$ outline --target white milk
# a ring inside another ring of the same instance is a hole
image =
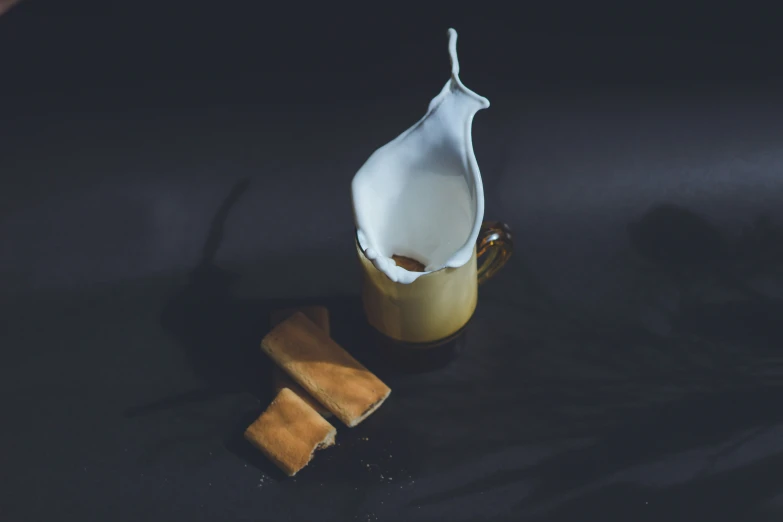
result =
[[[359,244],[369,260],[393,281],[408,284],[425,274],[447,267],[460,267],[470,260],[484,215],[484,198],[482,181],[472,145],[472,122],[476,112],[489,106],[489,101],[465,87],[459,79],[459,65],[456,48],[457,32],[449,28],[449,51],[451,62],[451,76],[440,93],[431,101],[424,117],[392,141],[375,151],[355,175],[352,182],[352,197]],[[399,266],[390,258],[395,254],[412,258],[425,265],[425,272],[411,272]]]

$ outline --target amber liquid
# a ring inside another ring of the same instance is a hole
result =
[[[391,258],[395,261],[396,265],[401,267],[411,272],[425,272],[425,265],[411,258],[394,254]]]
[[[406,373],[417,373],[435,370],[448,365],[463,349],[465,340],[464,329],[449,338],[429,343],[408,343],[391,339],[376,331],[378,345],[387,363],[397,370]],[[398,266],[412,272],[425,272],[425,265],[414,259],[399,255],[393,255],[392,258]]]

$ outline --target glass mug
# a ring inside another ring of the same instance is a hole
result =
[[[454,268],[444,268],[421,276],[409,284],[397,283],[378,270],[366,256],[356,239],[355,245],[362,269],[362,300],[365,316],[375,332],[377,343],[389,362],[397,363],[409,370],[429,370],[445,365],[460,353],[464,347],[465,329],[476,309],[479,285],[491,278],[509,259],[513,250],[512,236],[508,226],[500,222],[485,222],[482,225],[472,256],[464,265]]]

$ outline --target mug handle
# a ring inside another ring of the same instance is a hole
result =
[[[510,228],[507,224],[497,221],[486,221],[482,223],[477,242],[477,258],[484,258],[478,267],[477,272],[478,284],[481,285],[492,277],[496,272],[502,268],[511,256],[513,251],[513,245],[512,236]]]

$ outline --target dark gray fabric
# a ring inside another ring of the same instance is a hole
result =
[[[6,520],[425,520],[727,520],[779,520],[783,506],[781,401],[783,328],[783,101],[767,89],[773,82],[753,31],[740,48],[736,36],[697,32],[692,43],[673,23],[661,48],[647,48],[661,26],[624,25],[596,13],[585,26],[538,25],[524,15],[448,19],[433,13],[341,22],[346,12],[296,14],[185,12],[136,14],[42,14],[45,4],[29,0],[0,19],[3,49],[20,49],[9,62],[8,109],[0,128],[0,347],[0,391],[3,413],[0,508]],[[447,78],[446,27],[459,30],[463,81],[493,104],[474,120],[474,147],[484,177],[487,219],[504,219],[515,232],[516,251],[508,266],[481,289],[479,308],[467,334],[467,353],[448,368],[425,375],[397,376],[378,364],[367,342],[358,299],[359,273],[353,250],[349,182],[368,154],[416,121]],[[296,303],[326,303],[332,312],[334,337],[388,381],[393,395],[377,413],[354,430],[338,425],[337,446],[324,451],[296,479],[286,479],[241,439],[241,432],[269,401],[268,362],[257,349],[270,309]],[[747,67],[733,71],[690,59],[727,46],[726,63]],[[623,77],[642,83],[644,88],[623,87]],[[313,87],[317,75],[327,78],[322,90]],[[646,58],[647,69],[626,56]]]

